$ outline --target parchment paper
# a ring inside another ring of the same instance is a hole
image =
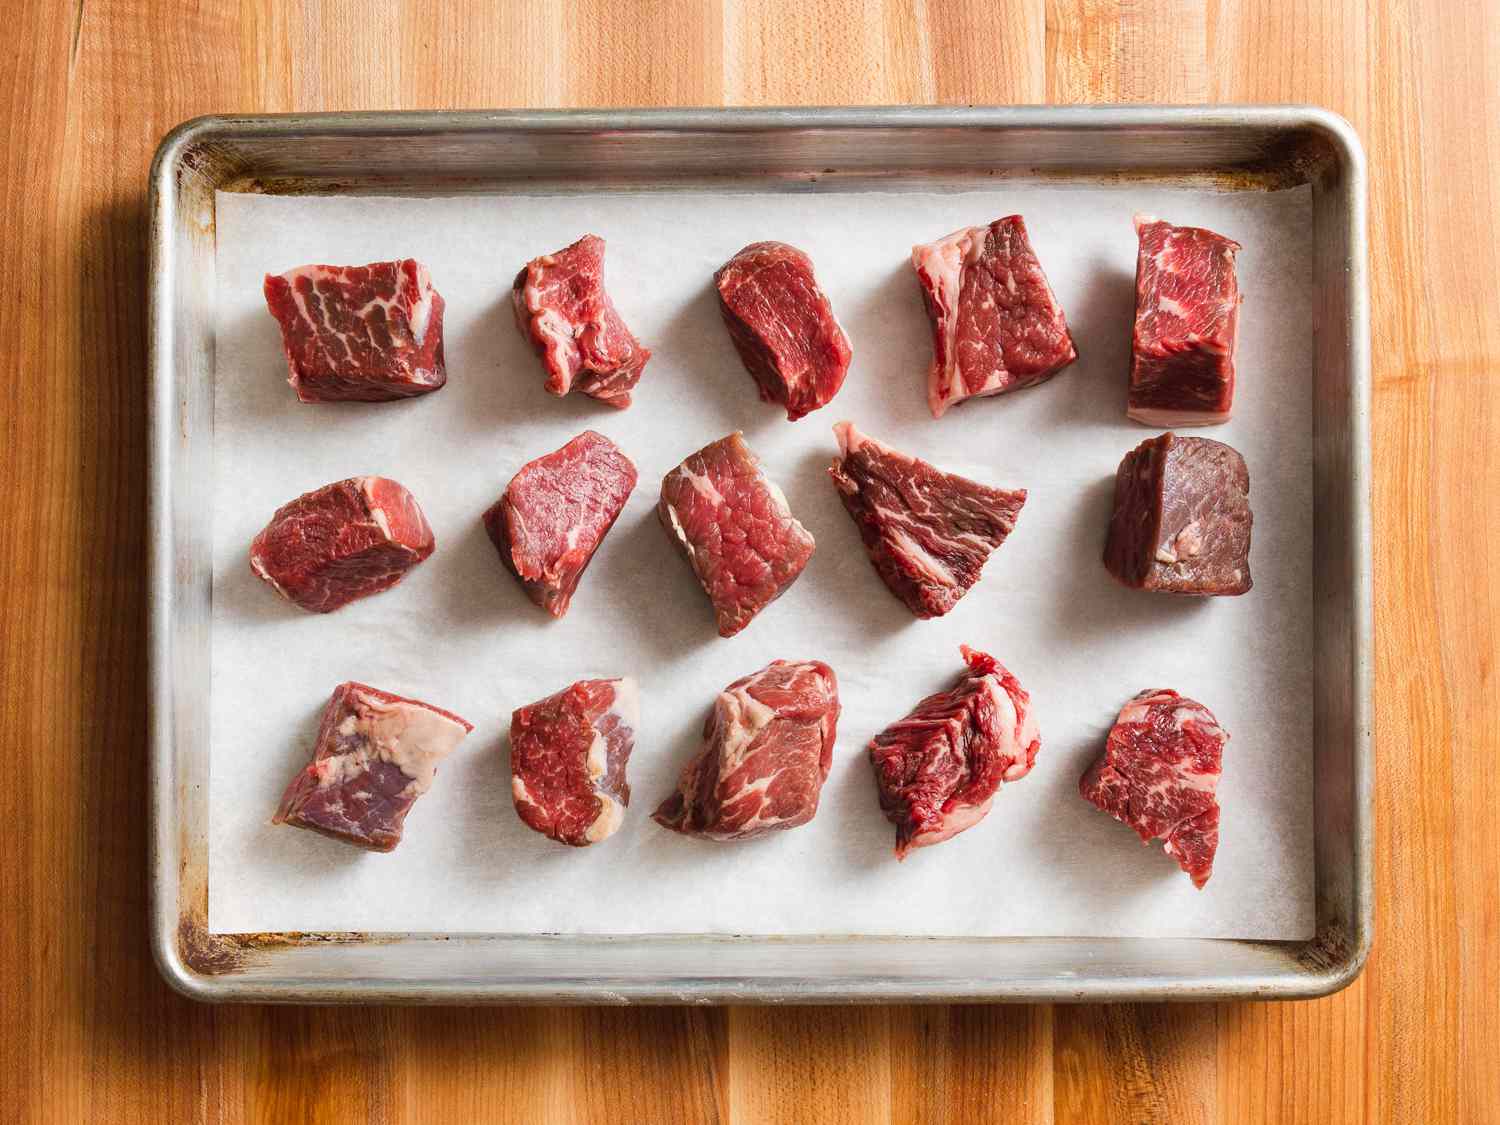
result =
[[[1303,940],[1313,934],[1312,784],[1311,210],[1307,189],[1269,194],[1001,183],[990,190],[842,192],[819,187],[768,194],[610,193],[417,199],[219,195],[209,928],[217,932],[294,930],[945,935],[1164,935]],[[1203,433],[1239,448],[1252,472],[1254,590],[1245,597],[1183,601],[1118,587],[1099,562],[1118,460],[1152,431],[1124,418],[1138,209],[1236,237],[1243,299],[1234,421]],[[824,658],[839,674],[843,710],[834,765],[812,824],[755,841],[721,845],[678,837],[649,819],[694,750],[710,700],[726,683],[777,658]],[[1044,386],[963,406],[934,422],[924,402],[930,331],[908,258],[911,244],[1019,211],[1068,317],[1081,359]],[[301,406],[288,386],[277,327],[261,299],[262,275],[310,262],[356,263],[418,256],[446,299],[447,388],[407,404]],[[951,841],[895,861],[864,749],[871,736],[958,673],[960,641],[995,654],[1032,694],[1043,743],[1034,772],[999,793],[987,820]],[[980,584],[944,619],[917,622],[876,577],[826,474],[840,418],[897,447],[984,482],[1031,490],[1014,534],[991,559]],[[284,786],[307,759],[319,712],[334,685],[352,678],[452,709],[477,725],[412,811],[398,852],[376,856],[268,821]],[[661,477],[685,455],[740,427],[819,544],[801,580],[735,639],[719,640],[706,599],[653,516]],[[1212,882],[1199,893],[1164,853],[1079,798],[1076,785],[1127,698],[1152,687],[1170,687],[1208,704],[1231,734],[1221,786],[1222,837]],[[309,489],[358,473],[393,476],[414,491],[435,529],[438,551],[394,590],[322,617],[297,610],[249,573],[246,547],[277,506]],[[510,804],[507,735],[510,711],[582,678],[629,674],[641,682],[644,717],[628,772],[634,795],[624,827],[602,846],[570,850],[524,828]],[[524,462],[556,448],[587,426],[609,435],[638,463],[640,484],[560,623],[530,603],[502,568],[478,518]],[[852,342],[855,360],[840,396],[795,425],[759,400],[720,323],[711,273],[745,243],[769,237],[804,247]],[[607,283],[627,323],[655,352],[628,412],[544,394],[540,366],[513,324],[508,288],[520,265],[592,231],[607,238]]]

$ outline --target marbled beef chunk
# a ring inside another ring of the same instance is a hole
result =
[[[625,773],[639,722],[639,693],[635,680],[626,678],[580,681],[548,697],[513,712],[510,730],[513,805],[526,826],[559,842],[580,848],[607,839],[621,826],[631,794]]]
[[[1169,432],[1143,442],[1123,459],[1117,472],[1113,511],[1103,560],[1110,573],[1125,585],[1141,589],[1189,595],[1240,595],[1252,589],[1249,561],[1252,515],[1249,503],[1249,474],[1242,456],[1230,446],[1209,439],[1178,436]]]
[[[439,708],[355,682],[338,685],[325,708],[310,764],[298,772],[284,793],[272,822],[307,829],[367,850],[385,852],[393,851],[402,839],[404,821],[415,801],[432,786],[438,763],[451,753],[473,728],[465,719]]]

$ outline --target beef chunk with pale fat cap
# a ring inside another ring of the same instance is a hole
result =
[[[439,763],[452,752],[474,727],[461,717],[431,705],[352,681],[337,686],[324,710],[311,761],[288,785],[272,822],[307,829],[369,851],[390,852],[402,841],[404,821],[416,800],[431,788]]]

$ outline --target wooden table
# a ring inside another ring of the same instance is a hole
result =
[[[7,403],[0,453],[0,655],[1,823],[11,826],[0,872],[0,1121],[103,1121],[619,1121],[1424,1122],[1500,1120],[1500,817],[1494,807],[1500,747],[1500,450],[1500,328],[1494,277],[1500,244],[1500,4],[1441,0],[1308,0],[780,0],[697,8],[616,0],[471,5],[439,0],[276,3],[271,0],[11,0],[0,72],[0,343]],[[160,983],[146,950],[143,613],[145,173],[155,143],[176,122],[198,113],[362,108],[1119,101],[1317,102],[1347,115],[1365,139],[1371,172],[1379,747],[1377,948],[1362,979],[1343,994],[1315,1003],[1089,1007],[658,1010],[459,1010],[208,1008],[178,999]]]

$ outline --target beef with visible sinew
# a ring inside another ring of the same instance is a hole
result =
[[[1222,767],[1222,753],[1229,736],[1206,707],[1169,689],[1141,691],[1123,708],[1110,731],[1103,754],[1082,776],[1079,787],[1082,797],[1134,830],[1145,844],[1156,838],[1200,890],[1211,876],[1219,838],[1220,809],[1215,794]]]
[[[501,498],[483,514],[483,522],[502,562],[536,604],[560,619],[565,614],[585,569],[619,516],[638,479],[634,464],[612,441],[594,431],[585,431],[556,451],[526,464],[512,479]]]
[[[714,610],[720,637],[734,636],[796,580],[816,549],[814,539],[792,515],[783,493],[767,476],[737,431],[691,455],[664,477],[658,508],[659,521],[691,565]]]
[[[1014,677],[990,655],[961,646],[961,653],[968,666],[951,688],[926,697],[904,718],[879,733],[868,745],[883,812],[896,827],[895,855],[902,860],[910,849],[943,842],[983,820],[1002,782],[1014,782],[1030,772],[1040,748],[1039,733],[1028,695]]]
[[[1104,555],[1105,566],[1116,579],[1132,588],[1186,595],[1241,595],[1252,589],[1249,556],[1253,517],[1249,502],[1249,472],[1242,456],[1230,446],[1206,438],[1182,437],[1169,432],[1143,442],[1123,459],[1117,472],[1113,508]]]
[[[622,410],[631,404],[631,395],[652,353],[631,334],[606,291],[603,278],[605,241],[590,233],[564,249],[534,259],[518,273],[513,285],[513,306],[519,328],[541,358],[547,374],[545,389],[560,397],[574,390]]]
[[[435,549],[434,536],[414,496],[398,482],[383,477],[356,477],[327,485],[278,508],[267,525],[254,539],[249,552],[252,571],[292,603],[312,612],[330,612],[360,598],[383,592],[401,581],[408,571],[429,557]]]
[[[811,259],[801,250],[782,242],[766,241],[747,245],[716,272],[715,279],[722,317],[741,360],[755,381],[762,401],[784,406],[788,420],[796,420],[826,404],[839,392],[852,358],[850,345],[814,275]]]
[[[858,527],[873,566],[889,588],[919,619],[945,615],[979,579],[984,564],[1012,531],[1027,495],[1026,490],[1002,491],[938,469],[924,461],[892,449],[859,432],[849,421],[834,426],[841,453],[829,471],[843,504]]]
[[[407,259],[356,266],[306,265],[279,275],[266,275],[263,289],[268,308],[280,325],[291,385],[303,403],[346,401],[388,401],[432,393],[446,384],[443,344],[444,300],[432,285],[427,268],[415,260]]]
[[[1033,251],[1022,218],[1015,214],[983,226],[961,229],[933,243],[913,247],[911,256],[932,324],[934,357],[929,372],[929,407],[934,417],[940,417],[950,406],[971,398],[1002,394],[1049,379],[1078,356],[1062,310]]]
[[[1134,420],[1151,426],[1174,427],[1223,423],[1230,418],[1235,385],[1234,355],[1241,298],[1236,275],[1235,256],[1240,244],[1206,229],[1176,226],[1144,214],[1135,216],[1139,247],[1136,281],[1136,307],[1127,415]]]
[[[611,836],[621,826],[631,793],[625,774],[639,720],[638,688],[633,678],[580,681],[544,699],[513,712],[510,730],[513,805],[523,822],[536,831],[562,843],[578,847],[595,844]]]
[[[415,801],[431,788],[438,766],[474,728],[467,721],[448,711],[353,681],[337,686],[324,710],[311,762],[288,784],[272,822],[307,829],[367,850],[389,853],[401,842],[404,822]]]
[[[745,839],[806,824],[816,815],[822,786],[830,770],[840,708],[836,677],[830,666],[818,661],[792,662],[777,660],[760,671],[737,680],[718,695],[703,730],[703,747],[681,774],[677,790],[660,805],[653,817],[659,824],[686,835],[715,840]]]

